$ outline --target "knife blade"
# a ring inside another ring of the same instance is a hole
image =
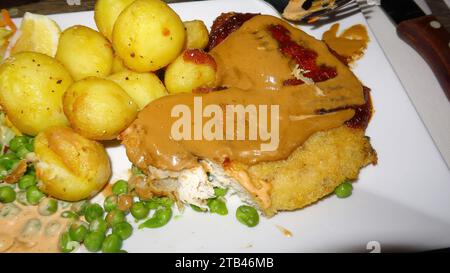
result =
[[[441,23],[435,15],[426,15],[413,0],[381,0],[381,7],[387,14],[397,25],[397,33],[401,39],[407,43],[420,54],[429,65],[437,78],[447,97],[450,103],[450,33],[444,27],[443,21]],[[433,0],[433,2],[444,1],[442,0]]]

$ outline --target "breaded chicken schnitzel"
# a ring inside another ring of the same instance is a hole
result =
[[[122,133],[121,138],[131,161],[145,173],[147,177],[136,180],[134,184],[139,194],[148,197],[154,194],[173,196],[183,203],[205,207],[208,199],[215,197],[214,187],[228,188],[245,202],[256,206],[268,217],[279,211],[300,209],[333,192],[335,188],[345,180],[357,180],[360,168],[377,162],[377,156],[365,133],[372,111],[369,89],[364,87],[346,65],[341,62],[327,49],[326,45],[278,18],[251,14],[228,13],[220,16],[214,23],[208,48],[218,65],[217,87],[222,90],[200,95],[186,94],[160,98],[146,106],[132,125]],[[170,117],[170,107],[182,102],[187,102],[201,95],[203,101],[220,103],[223,108],[231,103],[247,104],[252,102],[252,97],[265,97],[260,103],[279,104],[282,109],[280,131],[280,143],[276,152],[256,151],[253,142],[219,141],[200,142],[176,141],[170,136]]]

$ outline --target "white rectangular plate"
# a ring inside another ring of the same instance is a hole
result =
[[[130,252],[323,252],[339,252],[343,251],[368,252],[373,249],[384,251],[417,251],[450,246],[450,172],[432,141],[394,72],[369,29],[371,41],[365,55],[357,64],[353,70],[362,82],[371,88],[375,114],[366,132],[379,155],[379,164],[362,169],[359,181],[354,184],[353,196],[342,200],[333,195],[313,205],[298,211],[281,213],[270,219],[263,218],[257,227],[249,228],[238,223],[234,216],[235,209],[241,204],[237,198],[228,199],[229,216],[198,213],[187,209],[163,228],[151,230],[135,230],[133,236],[125,242],[124,248]],[[266,3],[258,0],[218,0],[175,4],[171,5],[183,20],[202,19],[209,27],[220,13],[230,11],[259,13],[277,15],[276,11]],[[80,24],[95,28],[93,12],[50,15],[64,29],[72,25]],[[114,179],[127,178],[130,165],[123,147],[108,147],[114,170]],[[358,23],[367,25],[363,16],[358,14],[340,21],[342,29]],[[331,25],[326,25],[316,29],[304,28],[306,32],[320,39],[322,34]],[[292,237],[285,237],[277,225],[292,231]]]

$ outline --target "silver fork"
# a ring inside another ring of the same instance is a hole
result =
[[[309,24],[320,25],[344,18],[352,15],[356,13],[362,12],[366,18],[370,12],[370,7],[376,4],[379,4],[379,1],[375,0],[336,0],[334,4],[330,7],[325,9],[314,12],[296,21]],[[270,4],[282,15],[285,8],[289,2],[289,0],[263,0]],[[308,1],[304,1],[310,4],[314,1],[321,1],[319,0],[312,0]]]

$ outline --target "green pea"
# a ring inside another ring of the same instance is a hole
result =
[[[140,220],[146,218],[148,215],[150,210],[146,206],[144,202],[137,202],[133,204],[130,210],[131,213],[135,219]]]
[[[351,183],[347,182],[345,182],[336,187],[335,192],[336,196],[339,198],[345,198],[349,197],[352,193],[353,188]]]
[[[27,221],[21,232],[21,235],[27,237],[31,237],[36,235],[41,230],[42,224],[40,220],[36,218],[32,218]]]
[[[92,232],[97,232],[106,233],[108,229],[108,225],[106,221],[104,219],[100,218],[94,220],[90,223],[89,230]]]
[[[0,165],[0,180],[3,180],[6,175],[8,174],[8,170],[4,167],[6,166]],[[0,148],[1,150],[1,146],[0,144]]]
[[[59,247],[62,253],[69,253],[74,251],[79,247],[79,243],[75,241],[72,241],[68,232],[61,234],[59,241]]]
[[[16,198],[17,202],[25,206],[26,206],[30,205],[27,200],[26,197],[26,192],[24,191],[20,191],[16,193]]]
[[[34,185],[29,187],[28,187],[26,191],[26,197],[28,202],[33,205],[37,205],[41,200],[41,199],[45,197],[45,195],[40,191],[36,185]]]
[[[119,235],[119,236],[122,240],[126,240],[127,239],[131,236],[133,231],[133,227],[127,222],[116,223],[112,228],[112,233],[115,234]]]
[[[211,182],[214,180],[214,175],[213,175],[209,172],[205,173],[207,174],[207,179],[210,183]]]
[[[121,211],[123,210],[116,209],[114,210],[109,212],[106,217],[106,221],[108,224],[111,227],[118,223],[126,221],[125,220],[125,212]]]
[[[228,210],[224,201],[220,198],[214,198],[208,200],[207,205],[208,206],[211,213],[216,213],[220,215],[226,215],[228,214]]]
[[[11,170],[20,160],[15,154],[11,153],[8,153],[1,156],[0,157],[0,165],[6,169],[7,170]]]
[[[118,197],[115,195],[111,195],[106,198],[105,197],[104,203],[103,205],[106,212],[109,212],[113,210],[118,208]]]
[[[236,217],[239,222],[249,227],[253,227],[259,224],[259,215],[256,209],[250,206],[245,205],[241,205],[236,211]]]
[[[21,213],[22,209],[17,206],[13,203],[9,203],[0,207],[0,218],[11,218],[17,216]]]
[[[172,209],[169,207],[163,207],[158,209],[157,209],[151,218],[147,220],[143,223],[139,225],[139,229],[146,228],[158,228],[163,226],[167,224],[171,218],[172,216]]]
[[[28,153],[30,153],[30,152],[25,146],[21,146],[17,152],[16,153],[19,158],[25,158]]]
[[[75,213],[75,212],[68,210],[69,211],[64,211],[61,213],[61,217],[64,218],[72,220],[72,221],[80,219],[79,218],[78,214]]]
[[[170,207],[173,205],[174,201],[171,199],[167,197],[154,197],[144,202],[147,208],[151,209],[156,209],[162,206],[163,207]]]
[[[28,187],[33,186],[37,184],[36,177],[33,175],[29,174],[25,174],[19,179],[18,183],[18,187],[23,190],[26,190]]]
[[[190,204],[190,207],[195,211],[200,212],[204,212],[208,209],[202,208],[200,207],[192,204]]]
[[[131,171],[133,175],[142,175],[144,174],[137,166],[133,165],[132,166]]]
[[[100,205],[96,203],[92,204],[90,204],[86,207],[85,214],[85,218],[89,223],[96,219],[101,218],[103,218],[104,211]]]
[[[31,152],[35,151],[34,150],[34,142],[35,138],[30,138],[29,142],[25,144],[25,146],[27,149],[28,150]]]
[[[58,209],[58,202],[54,199],[49,198],[45,198],[39,203],[38,210],[39,213],[44,216],[48,216],[54,214]]]
[[[128,192],[128,183],[126,181],[122,180],[117,180],[119,181],[115,182],[112,188],[112,192],[116,195],[127,194]]]
[[[46,225],[45,230],[45,235],[48,237],[52,237],[56,235],[59,231],[61,227],[61,223],[55,220],[52,220]]]
[[[69,235],[71,240],[76,241],[80,243],[83,242],[88,232],[88,229],[86,223],[81,222],[77,222],[72,224],[69,229]]]
[[[9,149],[15,152],[17,152],[19,149],[21,147],[28,143],[28,140],[26,136],[15,136],[9,143]]]
[[[34,165],[31,164],[27,166],[27,170],[25,174],[27,174],[31,175],[36,176],[35,168]]]
[[[63,209],[69,209],[67,208],[71,207],[71,203],[66,201],[60,200],[58,200],[59,204],[59,206]]]
[[[103,242],[104,242],[105,238],[105,234],[101,232],[95,231],[91,232],[90,232],[85,236],[84,241],[84,245],[88,251],[92,252],[96,252],[100,250],[101,250]]]
[[[102,245],[102,252],[105,253],[118,253],[121,249],[123,242],[119,235],[113,233],[113,234],[108,235],[105,239]]]
[[[12,188],[8,186],[3,186],[1,187],[0,188],[0,203],[10,203],[16,200],[16,193],[13,188]]]
[[[83,201],[74,202],[71,206],[71,210],[75,212],[76,213],[81,216],[85,214],[86,209],[89,204],[89,202],[85,200],[81,200]]]
[[[216,187],[215,186],[214,191],[216,197],[220,197],[225,196],[228,191],[228,189],[226,188],[222,188]]]

